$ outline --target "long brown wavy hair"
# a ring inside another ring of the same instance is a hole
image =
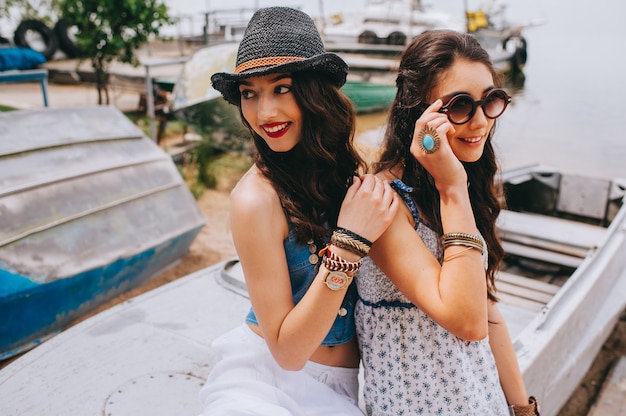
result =
[[[240,112],[243,123],[251,132],[256,148],[255,163],[264,176],[268,178],[278,193],[282,205],[302,244],[312,237],[318,240],[324,236],[328,238],[332,229],[336,228],[338,214],[349,184],[353,176],[365,171],[365,165],[354,147],[355,112],[352,102],[337,88],[321,75],[311,71],[292,72],[292,91],[303,114],[302,139],[291,151],[278,153],[271,150],[263,139],[251,127]]]
[[[416,120],[422,115],[428,94],[457,59],[483,63],[491,71],[495,86],[500,87],[503,82],[495,70],[488,54],[472,35],[443,30],[435,30],[420,34],[403,52],[396,81],[397,93],[391,108],[386,127],[382,155],[374,167],[378,171],[389,170],[404,163],[402,181],[414,189],[413,197],[420,210],[421,214],[432,227],[441,234],[440,199],[432,177],[422,165],[411,155],[410,150]],[[478,229],[485,239],[489,248],[489,263],[487,272],[488,298],[496,300],[495,293],[494,276],[504,257],[504,251],[496,232],[495,221],[501,209],[501,186],[495,182],[495,175],[499,169],[492,144],[492,138],[496,124],[489,133],[482,156],[478,161],[470,163],[462,162],[468,175],[469,194]]]

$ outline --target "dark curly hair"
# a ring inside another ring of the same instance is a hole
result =
[[[302,137],[299,143],[290,151],[280,153],[272,151],[262,137],[256,134],[240,112],[243,123],[251,132],[256,148],[255,163],[264,176],[269,179],[277,192],[286,215],[298,234],[299,241],[303,243],[312,237],[318,240],[329,237],[330,231],[336,228],[337,219],[341,205],[352,177],[365,171],[365,165],[354,146],[355,111],[352,102],[335,86],[322,75],[312,71],[299,71],[291,74],[293,82],[292,91],[303,115]]]
[[[472,35],[443,30],[433,30],[421,34],[406,48],[402,56],[396,81],[397,93],[391,108],[386,127],[382,155],[374,167],[378,171],[388,170],[401,164],[405,166],[402,181],[414,188],[413,197],[426,221],[441,234],[440,199],[433,178],[427,171],[410,153],[415,123],[424,111],[428,94],[437,84],[441,76],[459,59],[483,63],[491,71],[495,86],[500,87],[503,82],[495,70],[487,52]],[[496,232],[495,222],[501,209],[501,187],[495,180],[495,175],[499,169],[492,144],[493,127],[488,136],[482,156],[478,161],[470,163],[462,162],[467,173],[470,198],[479,231],[485,239],[489,248],[489,264],[487,272],[488,298],[495,300],[494,276],[504,257],[504,251]]]

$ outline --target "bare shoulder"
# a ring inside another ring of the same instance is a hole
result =
[[[266,213],[270,214],[277,210],[282,212],[278,195],[274,188],[267,178],[262,175],[254,164],[238,182],[231,192],[230,196],[232,215],[247,215],[251,214],[256,217]]]

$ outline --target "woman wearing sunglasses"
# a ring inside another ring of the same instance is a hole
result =
[[[389,114],[381,157],[375,167],[378,177],[389,181],[405,202],[389,227],[373,245],[356,278],[359,297],[355,311],[358,337],[365,373],[364,395],[367,413],[371,415],[510,415],[537,414],[536,401],[528,397],[506,326],[495,302],[494,275],[505,253],[496,235],[495,222],[500,210],[500,190],[494,180],[498,167],[492,144],[495,122],[511,101],[493,67],[488,54],[472,36],[449,31],[429,31],[417,37],[403,53],[396,82],[398,90]]]

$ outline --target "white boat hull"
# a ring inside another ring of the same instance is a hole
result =
[[[240,265],[234,260],[207,268],[117,306],[75,326],[21,357],[0,371],[0,389],[5,397],[0,403],[0,415],[109,414],[113,416],[142,414],[161,415],[197,415],[200,410],[197,399],[200,386],[214,364],[210,343],[222,333],[242,323],[249,306]],[[610,227],[591,226],[599,233],[592,232],[584,225],[555,222],[552,228],[542,225],[539,229],[551,236],[554,230],[570,230],[558,236],[568,244],[574,230],[587,236],[575,240],[589,240],[590,247],[573,273],[562,284],[524,276],[513,268],[501,271],[497,285],[500,289],[502,311],[505,315],[528,389],[540,401],[543,416],[554,416],[580,382],[626,305],[626,213],[623,203],[626,182],[615,180],[609,193],[611,220]],[[522,216],[520,228],[515,223],[516,216],[504,212],[499,224],[504,231],[503,238],[512,253],[520,248],[510,244],[522,240],[521,232],[533,230],[533,219]],[[548,182],[557,177],[551,171],[539,168],[519,171],[507,177],[518,185],[531,176]]]

